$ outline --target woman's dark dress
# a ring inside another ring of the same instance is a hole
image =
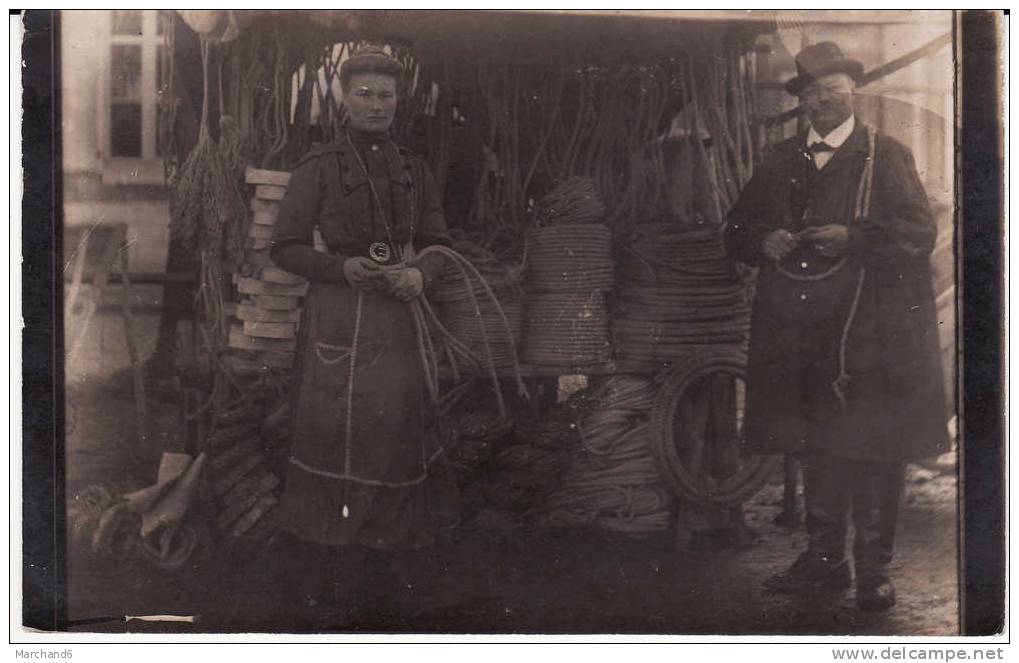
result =
[[[361,544],[376,548],[406,548],[429,544],[429,518],[423,497],[429,459],[437,447],[425,433],[431,418],[410,306],[380,291],[357,291],[347,283],[342,269],[345,258],[367,256],[370,243],[392,241],[402,247],[412,238],[417,252],[432,244],[450,244],[435,185],[425,162],[383,137],[351,134],[351,139],[314,149],[298,163],[281,206],[273,240],[272,257],[279,267],[310,279],[298,341],[291,460],[278,514],[279,526],[304,540],[327,545]],[[423,272],[426,287],[442,272],[442,257],[431,255],[415,263]],[[313,230],[318,227],[330,253],[313,250]],[[356,155],[360,154],[371,180],[370,184]]]

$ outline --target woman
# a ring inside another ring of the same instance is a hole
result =
[[[433,254],[416,261],[415,255],[429,245],[449,243],[438,193],[425,162],[393,143],[388,132],[395,116],[401,65],[378,48],[363,47],[341,65],[340,80],[348,115],[345,130],[334,143],[315,148],[297,164],[279,212],[270,255],[280,268],[310,280],[300,332],[293,411],[293,448],[277,518],[282,528],[302,541],[334,547],[363,545],[376,550],[412,549],[431,543],[423,492],[429,458],[424,434],[430,415],[410,304],[441,274],[443,258]],[[313,250],[313,229],[319,229],[329,253]]]

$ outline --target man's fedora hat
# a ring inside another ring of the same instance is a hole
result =
[[[793,95],[797,95],[806,85],[820,77],[835,73],[843,73],[848,75],[858,84],[862,83],[863,73],[863,66],[861,62],[846,57],[836,43],[829,41],[825,41],[805,47],[795,58],[797,76],[789,80],[785,85],[786,91]]]

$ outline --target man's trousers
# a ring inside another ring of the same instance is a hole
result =
[[[809,541],[808,552],[834,563],[842,560],[845,555],[848,516],[851,510],[854,529],[853,553],[858,584],[877,584],[886,578],[886,568],[893,556],[895,532],[904,482],[904,464],[898,463],[853,460],[834,455],[826,451],[813,451],[799,456],[803,470],[805,497],[806,523]]]

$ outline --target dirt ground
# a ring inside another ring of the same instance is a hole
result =
[[[795,597],[766,594],[761,583],[772,574],[788,567],[805,543],[802,526],[792,531],[773,524],[781,503],[781,477],[777,477],[744,507],[747,523],[756,535],[745,547],[713,552],[694,552],[678,544],[675,533],[651,539],[631,539],[601,531],[527,528],[464,528],[446,533],[435,546],[412,559],[401,587],[389,587],[351,561],[326,560],[323,567],[305,566],[304,579],[320,586],[313,606],[294,600],[292,576],[278,572],[303,563],[284,548],[260,558],[217,555],[185,573],[166,574],[138,562],[111,562],[78,549],[69,558],[69,618],[79,631],[184,632],[285,631],[289,632],[542,633],[954,635],[958,633],[956,491],[954,464],[943,458],[924,467],[910,466],[893,570],[900,603],[885,614],[861,613],[855,607],[852,593]],[[84,348],[99,353],[69,364],[67,403],[67,495],[98,482],[119,491],[153,482],[160,450],[174,445],[174,408],[167,400],[149,399],[150,418],[156,433],[142,443],[136,437],[132,392],[110,376],[127,364],[114,317],[101,316]],[[193,623],[126,621],[125,615],[179,614],[196,616]],[[151,314],[141,321],[150,337],[156,320]]]

